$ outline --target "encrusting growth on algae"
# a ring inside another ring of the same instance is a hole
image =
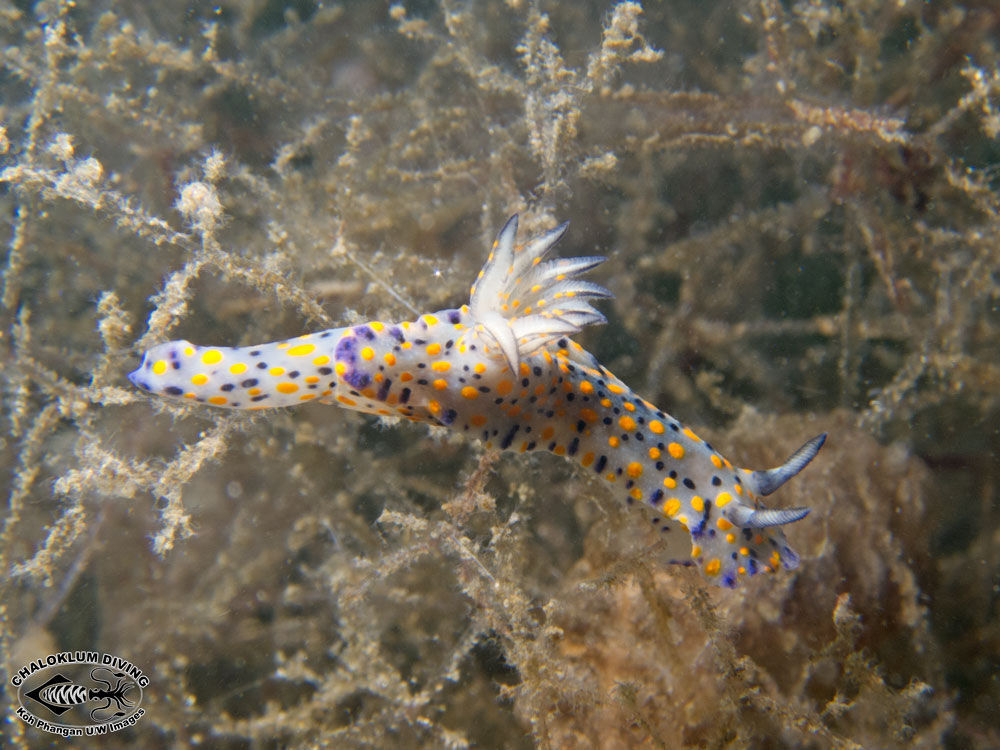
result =
[[[572,458],[605,479],[630,505],[640,501],[653,507],[665,533],[682,526],[691,536],[690,555],[671,562],[697,566],[709,580],[733,588],[742,577],[798,566],[799,558],[787,542],[780,526],[805,518],[808,508],[766,509],[759,502],[804,468],[824,445],[825,433],[807,442],[781,466],[764,472],[738,468],[676,419],[640,397],[569,337],[588,325],[607,322],[590,300],[612,296],[604,287],[575,278],[606,260],[598,256],[544,260],[569,226],[565,223],[521,245],[515,243],[518,221],[516,214],[503,226],[471,291],[470,304],[420,316],[416,321],[390,324],[375,321],[266,344],[237,347],[207,347],[176,340],[151,348],[129,378],[137,386],[154,394],[227,408],[253,410],[296,405],[313,400],[363,412],[443,426],[482,440],[488,448],[523,451],[543,450]]]

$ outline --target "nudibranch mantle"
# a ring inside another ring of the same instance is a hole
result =
[[[588,325],[607,322],[590,300],[612,296],[603,287],[576,278],[605,260],[601,256],[544,260],[567,229],[565,224],[516,246],[517,215],[504,225],[472,290],[469,305],[424,315],[414,321],[391,324],[376,321],[304,335],[294,339],[247,347],[205,347],[178,340],[151,348],[129,378],[138,387],[153,394],[233,409],[262,409],[289,406],[315,400],[363,412],[444,426],[504,450],[543,450],[571,458],[606,481],[628,504],[647,504],[665,531],[682,527],[691,534],[690,556],[672,562],[697,566],[711,582],[731,587],[744,577],[797,566],[799,559],[788,543],[780,526],[804,518],[808,508],[765,509],[759,501],[805,467],[822,447],[826,434],[812,438],[779,468],[759,472],[737,468],[691,430],[635,393],[569,337]]]

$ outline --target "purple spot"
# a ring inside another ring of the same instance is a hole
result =
[[[451,324],[458,324],[460,321],[460,313],[456,310],[450,310],[447,314],[448,319]]]
[[[375,335],[371,328],[366,325],[356,327],[353,329],[356,335],[369,341],[373,340],[375,337]]]
[[[401,329],[397,326],[393,326],[388,329],[388,333],[400,343],[404,342],[404,337]]]
[[[354,362],[355,358],[355,352],[356,340],[352,337],[343,337],[338,343],[335,349],[335,359],[349,364]]]
[[[382,384],[379,389],[377,393],[377,399],[380,401],[385,401],[388,395],[388,393],[391,387],[392,381],[391,379],[386,379]]]
[[[343,376],[344,381],[356,389],[362,389],[366,387],[370,384],[371,380],[370,376],[366,373],[353,370]]]

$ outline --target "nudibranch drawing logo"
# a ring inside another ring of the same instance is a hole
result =
[[[27,724],[43,731],[67,737],[97,736],[114,732],[135,725],[145,712],[140,706],[144,689],[150,682],[142,670],[123,658],[110,654],[87,651],[73,651],[53,654],[29,662],[11,676],[10,682],[17,690],[19,705],[17,715]]]

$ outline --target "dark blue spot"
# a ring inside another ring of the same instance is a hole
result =
[[[505,449],[509,448],[516,434],[520,428],[520,424],[515,424],[510,430],[504,437],[501,442],[501,448],[505,450]]]
[[[368,386],[371,382],[371,378],[367,373],[356,370],[352,370],[343,376],[344,381],[356,389],[362,389]]]
[[[382,384],[379,389],[376,396],[379,401],[385,401],[387,397],[389,391],[391,387],[392,381],[391,379],[386,379]]]

